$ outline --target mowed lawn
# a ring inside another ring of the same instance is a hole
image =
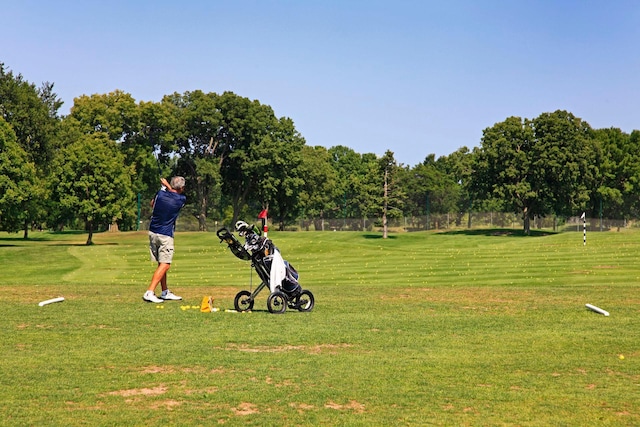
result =
[[[398,425],[508,425],[531,426],[564,425],[640,425],[640,230],[626,230],[589,233],[584,247],[581,232],[542,233],[524,237],[516,230],[465,230],[448,232],[397,233],[384,240],[379,233],[333,232],[269,232],[270,237],[299,272],[302,285],[314,293],[317,306],[309,313],[268,314],[265,290],[251,313],[230,313],[236,292],[259,285],[248,263],[235,258],[213,233],[177,233],[175,262],[170,272],[170,288],[186,300],[157,306],[141,301],[154,267],[149,260],[146,233],[97,233],[94,246],[85,246],[86,235],[78,233],[33,233],[27,242],[19,235],[0,233],[0,360],[0,425],[136,425],[340,425],[349,426]],[[198,308],[203,296],[214,296],[218,313],[201,313]],[[608,318],[585,308],[587,302],[611,312]],[[38,307],[38,301],[64,296],[65,302]]]

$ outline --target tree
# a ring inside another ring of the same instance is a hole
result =
[[[302,206],[303,214],[306,218],[313,219],[316,230],[323,230],[323,220],[327,217],[327,213],[336,212],[340,209],[337,203],[340,195],[336,171],[332,168],[330,152],[324,147],[303,145],[301,153],[302,157],[301,169],[301,173],[304,178],[304,185],[300,192],[300,202]]]
[[[106,133],[111,141],[122,142],[132,137],[140,129],[140,118],[139,109],[134,99],[131,95],[120,90],[116,90],[107,94],[95,94],[90,96],[84,95],[76,98],[70,112],[70,116],[76,119],[81,126],[81,131],[86,134],[101,132]]]
[[[127,164],[135,167],[135,173],[132,177],[132,185],[134,192],[138,194],[142,200],[149,201],[154,197],[159,187],[159,177],[169,178],[175,167],[175,144],[176,134],[179,130],[178,119],[175,109],[169,104],[162,102],[140,102],[138,106],[140,119],[139,130],[121,143],[121,150],[125,156]],[[150,216],[151,208],[149,203],[141,203],[141,215]]]
[[[382,189],[383,185],[383,176],[380,169],[379,158],[373,153],[358,154],[353,149],[343,146],[335,146],[328,149],[332,159],[332,165],[337,174],[339,186],[339,200],[335,201],[340,208],[334,217],[353,218],[365,218],[380,215],[383,195]]]
[[[62,104],[53,91],[53,84],[45,83],[41,89],[25,80],[21,74],[14,75],[12,71],[5,71],[4,64],[0,62],[0,115],[11,125],[16,136],[16,140],[39,170],[45,171],[47,166],[53,155],[51,141],[54,136],[58,120],[57,111]]]
[[[499,198],[506,208],[522,215],[525,234],[530,233],[530,219],[537,215],[544,216],[549,214],[568,215],[585,206],[589,198],[589,188],[593,179],[594,145],[590,135],[591,129],[587,123],[565,111],[557,111],[553,113],[545,113],[533,120],[511,117],[484,130],[480,149],[474,158],[473,193],[479,199]]]
[[[288,118],[280,118],[271,132],[258,141],[251,151],[250,160],[245,167],[257,176],[258,185],[256,185],[255,195],[261,202],[263,208],[270,208],[270,216],[278,221],[279,230],[284,230],[286,224],[291,222],[297,218],[302,208],[300,194],[303,189],[305,180],[302,165],[302,151],[305,141],[296,130],[292,120]]]
[[[379,160],[379,165],[382,176],[382,214],[383,238],[387,239],[388,235],[387,216],[393,217],[402,214],[402,207],[404,195],[402,190],[397,181],[398,170],[398,166],[393,153],[388,149],[383,156]]]
[[[477,147],[471,152],[467,147],[463,146],[447,156],[443,156],[437,159],[436,164],[437,168],[445,174],[448,179],[449,187],[447,194],[456,198],[455,205],[451,211],[456,211],[456,224],[460,226],[464,212],[469,212],[468,227],[471,227],[471,212],[474,208],[478,209],[493,210],[493,208],[489,209],[486,203],[482,204],[474,201],[471,192],[473,159],[477,152]]]
[[[25,233],[24,238],[28,237],[26,224],[33,216],[33,208],[39,206],[37,202],[43,195],[42,187],[37,176],[35,165],[30,160],[25,150],[17,143],[15,134],[10,125],[0,116],[0,229],[14,233],[24,226]]]
[[[594,130],[594,134],[599,148],[597,164],[598,170],[597,180],[591,202],[593,214],[598,213],[610,218],[622,218],[637,217],[640,207],[640,132],[634,131],[629,135],[616,128]]]
[[[545,204],[540,215],[553,214],[563,216],[571,216],[586,208],[597,175],[596,160],[596,145],[593,135],[593,131],[589,124],[566,111],[559,110],[552,113],[544,113],[533,120],[533,126],[535,133],[535,142],[532,153],[533,167],[542,181],[541,187],[545,189],[541,202]]]
[[[260,204],[268,201],[259,199],[266,194],[259,189],[263,184],[263,175],[268,172],[269,164],[269,157],[265,157],[265,151],[257,149],[267,136],[272,139],[266,143],[271,143],[281,140],[273,133],[278,131],[279,123],[270,106],[261,104],[257,100],[251,101],[247,98],[240,97],[230,92],[224,92],[219,99],[218,107],[222,117],[222,122],[215,140],[217,144],[216,152],[221,161],[221,170],[223,193],[230,201],[233,209],[233,221],[237,220],[241,211],[251,199]]]
[[[15,136],[15,140],[27,156],[26,160],[36,168],[29,189],[25,189],[25,194],[33,194],[27,199],[22,201],[20,206],[25,239],[28,238],[28,233],[33,224],[39,223],[47,213],[49,199],[46,195],[46,190],[44,183],[54,151],[53,142],[55,138],[59,122],[57,111],[62,103],[53,91],[53,84],[46,82],[39,88],[25,80],[21,74],[14,75],[11,71],[6,71],[3,63],[0,63],[0,118],[4,119],[11,127]]]
[[[401,184],[406,194],[406,210],[408,214],[419,216],[428,213],[447,213],[456,211],[456,206],[460,198],[460,185],[453,172],[449,172],[448,164],[441,158],[435,160],[435,155],[431,154],[421,163],[412,168],[404,168],[400,174]]]
[[[83,135],[62,149],[54,159],[52,166],[52,177],[50,181],[54,199],[58,201],[63,217],[69,218],[71,212],[83,220],[89,233],[86,244],[91,245],[94,230],[98,225],[115,223],[127,214],[132,215],[134,204],[134,197],[131,186],[132,168],[125,165],[123,155],[106,133],[100,132],[88,135]]]
[[[73,121],[80,134],[88,135],[100,133],[106,135],[125,156],[125,164],[132,167],[132,190],[146,199],[151,199],[159,185],[159,176],[167,176],[172,169],[168,164],[174,160],[172,156],[175,151],[174,139],[177,132],[182,131],[178,125],[178,118],[175,109],[165,103],[142,102],[138,105],[131,95],[120,90],[116,90],[107,94],[84,95],[76,98],[69,116],[64,119],[68,122]],[[124,226],[131,226],[135,217],[127,215],[123,220]],[[143,204],[146,210],[147,204]]]
[[[198,90],[181,95],[177,94],[164,97],[162,102],[168,112],[172,112],[174,116],[173,127],[173,147],[177,156],[176,173],[185,176],[188,182],[186,195],[194,207],[193,214],[199,221],[199,229],[205,232],[207,216],[215,204],[219,203],[221,194],[221,184],[220,169],[224,154],[218,150],[218,142],[216,138],[220,130],[222,117],[218,105],[218,95],[214,93],[206,94]],[[163,156],[168,155],[163,150]]]

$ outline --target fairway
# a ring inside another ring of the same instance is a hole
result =
[[[495,230],[401,233],[384,240],[379,233],[333,232],[269,232],[269,236],[299,272],[301,285],[315,294],[316,306],[309,314],[291,311],[279,316],[266,312],[266,290],[258,298],[252,313],[230,313],[236,292],[259,285],[248,263],[235,258],[213,233],[177,233],[174,263],[169,273],[170,288],[185,300],[155,305],[141,301],[152,272],[145,232],[95,234],[93,246],[85,246],[86,235],[73,233],[32,233],[33,240],[23,241],[19,235],[0,233],[0,327],[2,331],[0,377],[0,425],[145,425],[335,425],[358,426],[387,425],[507,425],[530,426],[599,424],[629,426],[640,425],[640,230],[627,230],[590,233],[585,247],[580,232],[538,233],[525,238],[516,230]],[[198,307],[203,296],[214,296],[217,313],[201,313]],[[61,295],[66,301],[41,307],[37,303]],[[589,303],[609,311],[608,318],[585,308]]]

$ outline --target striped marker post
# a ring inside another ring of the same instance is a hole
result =
[[[586,214],[584,211],[581,217],[583,220],[583,246],[586,246]]]
[[[264,237],[267,237],[268,233],[268,217],[267,219],[268,213],[268,209],[264,209],[259,213],[258,218],[262,220],[262,224],[263,232]]]

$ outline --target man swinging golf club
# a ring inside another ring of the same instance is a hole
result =
[[[170,183],[165,179],[161,177],[162,189],[156,195],[152,201],[153,212],[149,228],[150,252],[152,261],[159,263],[153,275],[148,289],[143,296],[143,300],[154,303],[161,303],[166,300],[182,300],[182,297],[175,295],[168,289],[167,280],[167,273],[170,268],[174,251],[174,237],[175,224],[180,211],[186,202],[186,198],[183,194],[185,183],[185,178],[178,176],[174,176]],[[154,294],[158,284],[161,284],[162,292],[159,298]]]

